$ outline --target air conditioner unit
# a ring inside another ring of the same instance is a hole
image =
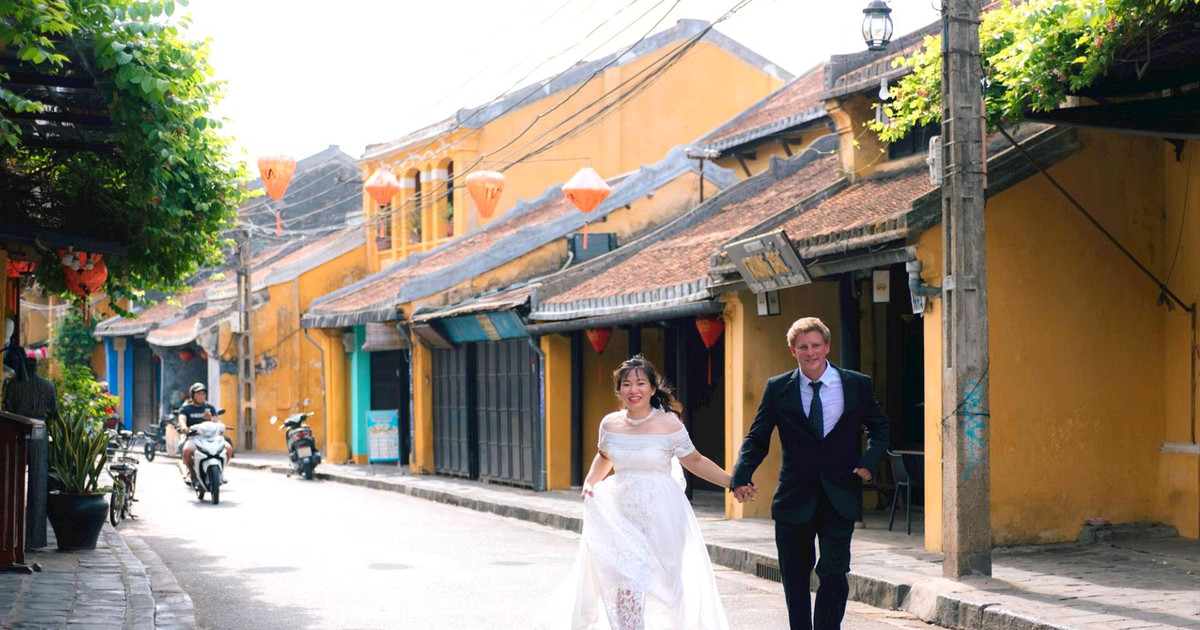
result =
[[[617,248],[617,242],[616,235],[612,233],[591,233],[588,238],[587,247],[583,248],[583,234],[572,234],[569,238],[569,248],[573,255],[573,263],[579,263],[600,256]]]
[[[942,140],[940,135],[931,137],[929,141],[927,158],[925,159],[930,171],[930,182],[931,186],[941,186],[944,168],[943,163]]]

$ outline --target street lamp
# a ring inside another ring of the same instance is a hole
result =
[[[890,17],[891,10],[883,0],[871,0],[867,7],[863,9],[864,17],[862,25],[862,34],[869,51],[881,51],[885,50],[891,38],[893,31],[893,23]]]

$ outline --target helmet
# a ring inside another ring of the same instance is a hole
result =
[[[193,396],[196,392],[203,391],[207,393],[207,387],[202,383],[196,381],[189,389],[189,396]]]

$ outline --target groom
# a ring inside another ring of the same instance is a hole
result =
[[[782,450],[782,464],[772,508],[782,581],[792,630],[835,630],[841,627],[849,591],[847,579],[854,522],[862,517],[862,483],[872,479],[889,441],[889,423],[873,394],[870,377],[828,363],[830,331],[820,319],[809,317],[795,321],[786,335],[790,351],[800,368],[768,379],[756,417],[743,443],[730,485],[738,501],[752,499],[756,491],[751,480],[754,472],[767,454],[772,432],[778,429]],[[810,612],[810,575],[814,566],[820,581],[814,611]],[[868,435],[865,455],[860,444],[864,426]],[[814,537],[821,549],[819,562],[814,553]]]

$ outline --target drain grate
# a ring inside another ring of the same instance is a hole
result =
[[[772,564],[768,564],[760,562],[756,562],[755,569],[755,575],[759,578],[765,579],[777,582],[782,582],[782,579],[779,567]]]

